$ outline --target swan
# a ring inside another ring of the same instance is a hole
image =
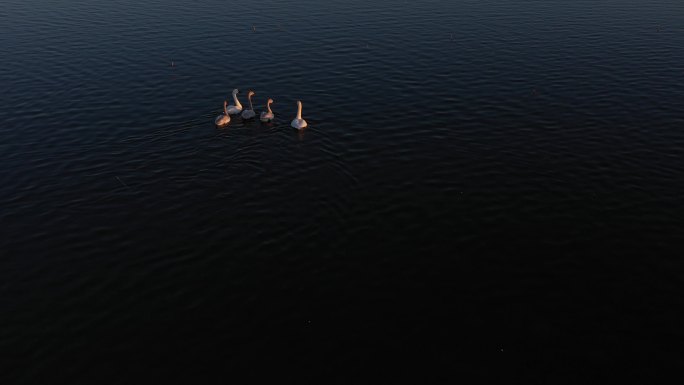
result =
[[[243,106],[240,103],[237,97],[237,95],[239,91],[238,89],[234,89],[232,92],[232,96],[235,104],[233,105],[229,105],[227,108],[228,114],[232,115],[241,114],[239,113],[243,110]]]
[[[269,98],[267,102],[267,110],[269,111],[262,111],[260,115],[260,120],[263,122],[269,122],[273,120],[274,118],[274,114],[271,109],[270,106],[273,102],[273,100]]]
[[[229,124],[230,120],[231,120],[227,110],[227,101],[224,100],[224,105],[223,103],[224,109],[224,113],[218,116],[215,120],[215,125],[219,127],[225,126],[225,125]]]
[[[248,93],[248,99],[250,108],[246,110],[242,111],[242,115],[241,115],[243,119],[251,119],[255,117],[255,112],[253,108],[252,101],[252,96],[256,94],[251,89]]]
[[[303,120],[301,115],[302,113],[302,105],[301,101],[297,101],[298,109],[297,115],[295,119],[292,120],[291,125],[293,128],[300,129],[307,127],[307,123],[304,119]]]

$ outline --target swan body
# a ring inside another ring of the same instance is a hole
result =
[[[227,110],[227,101],[224,101],[224,113],[218,116],[215,120],[215,125],[219,127],[222,127],[228,125],[230,121],[230,117]]]
[[[240,114],[240,113],[243,109],[243,107],[237,97],[239,90],[235,88],[232,92],[232,97],[235,104],[233,105],[228,105],[227,108],[227,113],[230,115],[235,115]]]
[[[262,111],[260,115],[260,120],[263,122],[269,122],[273,120],[275,116],[270,107],[270,106],[273,102],[273,100],[269,98],[267,102],[267,111]]]
[[[302,119],[302,105],[301,101],[298,101],[297,104],[298,106],[298,110],[296,118],[292,120],[291,125],[294,128],[299,130],[304,128],[308,125],[306,121],[307,120]]]
[[[253,108],[252,101],[252,96],[256,94],[254,92],[250,90],[248,94],[248,99],[250,108],[246,110],[242,111],[241,115],[243,119],[250,119],[254,118],[256,114]]]

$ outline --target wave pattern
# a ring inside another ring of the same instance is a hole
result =
[[[4,225],[0,245],[0,346],[14,351],[4,383],[66,382],[71,383],[127,383],[151,368],[172,367],[188,357],[204,357],[207,366],[234,369],[267,361],[302,370],[302,362],[317,362],[311,378],[327,378],[356,359],[419,345],[428,350],[424,359],[447,360],[417,335],[430,332],[431,342],[452,331],[454,346],[484,359],[506,342],[554,379],[564,365],[613,367],[611,348],[641,359],[660,347],[639,350],[620,343],[623,333],[647,342],[642,330],[656,328],[681,340],[682,326],[667,324],[668,311],[653,316],[648,304],[658,298],[663,308],[681,309],[683,265],[667,253],[681,245],[684,180],[684,50],[684,3],[677,1],[455,1],[263,0],[258,5],[232,1],[87,1],[5,0],[0,18],[3,59],[0,71],[4,91],[0,97],[0,219]],[[237,118],[222,130],[211,126],[224,98],[235,88],[255,90],[258,110],[270,96],[274,98],[275,123],[243,122]],[[310,127],[300,134],[288,127],[300,98]],[[541,354],[554,339],[573,342],[556,355]],[[589,314],[620,323],[617,329],[607,330]],[[588,350],[610,362],[596,363],[577,352]],[[579,346],[606,335],[605,345]],[[180,374],[201,379],[201,371]]]

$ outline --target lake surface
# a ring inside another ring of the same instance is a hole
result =
[[[3,384],[128,384],[144,382],[228,383],[240,376],[277,376],[280,383],[454,383],[459,379],[487,383],[610,383],[618,376],[655,384],[684,362],[684,252],[684,2],[678,0],[534,1],[530,0],[204,1],[4,0],[0,12],[0,222],[0,379]],[[257,112],[271,96],[277,121],[268,125],[235,117],[226,129],[212,126],[233,88],[238,88],[244,105],[248,89],[254,89]],[[301,98],[309,128],[299,133],[288,126]]]

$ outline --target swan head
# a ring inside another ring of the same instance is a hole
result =
[[[297,101],[298,108],[299,107],[301,107],[302,106],[302,102],[301,101]]]
[[[270,104],[274,102],[273,99],[269,98],[267,102],[267,104]]]
[[[232,92],[233,97],[234,96],[238,94],[239,92],[239,90],[238,89],[234,89]]]
[[[255,92],[251,90],[248,92],[248,97],[254,96],[255,94]]]

